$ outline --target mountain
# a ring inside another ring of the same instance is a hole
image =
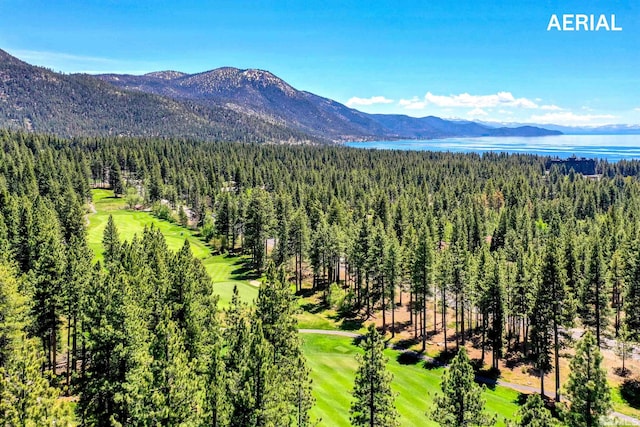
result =
[[[148,74],[140,76],[110,74],[96,76],[114,85],[131,90],[137,90],[179,99],[186,99],[206,105],[224,105],[233,109],[266,118],[321,138],[328,138],[334,141],[386,139],[401,139],[492,136],[541,136],[561,133],[529,126],[514,129],[506,127],[496,128],[472,122],[449,121],[435,117],[416,118],[403,115],[377,115],[364,113],[347,107],[335,101],[307,92],[298,90],[268,71],[252,69],[243,70],[230,67],[224,67],[206,72],[190,75],[168,71]]]
[[[580,135],[640,135],[640,125],[620,124],[610,124],[612,125],[590,126],[570,126],[548,125],[549,129],[557,130],[567,134]]]
[[[110,136],[179,137],[198,139],[264,142],[318,142],[319,140],[296,130],[221,106],[200,104],[145,92],[128,90],[113,85],[91,76],[82,74],[65,75],[25,63],[0,50],[0,127],[56,134],[62,136]],[[152,78],[174,78],[181,73],[160,73]]]
[[[573,135],[640,135],[640,125],[628,124],[616,124],[589,126],[571,126],[550,124],[543,125],[545,129],[558,131],[564,134]],[[507,123],[485,122],[479,122],[480,124],[492,127],[505,126],[511,128],[517,127],[522,128],[526,127],[541,126],[529,123]]]
[[[118,87],[166,96],[176,99],[191,100],[207,106],[222,105],[232,109],[274,121],[320,138],[335,140],[371,139],[388,134],[386,130],[370,116],[331,100],[306,92],[297,90],[281,79],[267,71],[250,69],[245,70],[229,67],[225,67],[206,72],[190,75],[177,75],[173,78],[164,78],[168,72],[153,73],[139,76],[109,74],[96,76]]]
[[[298,90],[268,71],[227,67],[196,74],[188,74],[177,71],[160,71],[138,76],[111,74],[93,76],[84,74],[60,74],[47,69],[30,65],[0,50],[0,127],[56,134],[62,136],[99,135],[190,138],[195,139],[264,142],[311,143],[365,140],[435,138],[474,136],[541,136],[561,133],[535,127],[499,128],[472,122],[449,121],[434,117],[417,118],[401,115],[376,115],[364,113],[324,97]]]
[[[431,116],[422,118],[415,118],[403,115],[373,115],[385,128],[399,135],[409,135],[408,138],[428,139],[433,138],[464,137],[501,136],[523,136],[527,137],[536,136],[544,136],[561,134],[561,132],[544,129],[538,127],[524,126],[514,128],[504,127],[492,127],[474,122],[446,120],[436,117]]]

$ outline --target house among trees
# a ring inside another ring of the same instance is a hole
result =
[[[585,175],[596,175],[596,163],[594,159],[589,159],[582,157],[578,159],[575,155],[566,159],[562,159],[558,158],[549,160],[546,165],[546,169],[550,170],[552,166],[557,165],[568,173],[572,169],[577,173]]]

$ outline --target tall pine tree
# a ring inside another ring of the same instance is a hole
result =
[[[490,426],[495,424],[495,418],[484,411],[485,400],[482,396],[483,387],[476,384],[474,372],[465,348],[461,347],[442,377],[441,386],[442,393],[434,397],[433,408],[430,413],[431,418],[443,427],[451,427]]]
[[[575,355],[570,363],[570,373],[568,382],[566,387],[568,399],[570,403],[565,416],[565,423],[570,427],[598,427],[604,425],[603,417],[611,410],[611,394],[606,378],[606,372],[602,366],[602,358],[595,336],[588,330],[577,346]]]
[[[391,389],[392,376],[386,369],[387,358],[383,355],[384,341],[373,325],[370,325],[362,345],[364,351],[364,355],[358,355],[359,366],[356,375],[353,393],[354,397],[350,409],[352,425],[358,427],[389,427],[398,426],[398,415],[395,406],[395,396]]]

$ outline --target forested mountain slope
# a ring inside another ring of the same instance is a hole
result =
[[[318,142],[318,140],[302,133],[271,122],[217,105],[204,105],[141,92],[122,89],[88,75],[80,74],[65,75],[27,64],[0,50],[0,127],[55,134],[61,136],[124,136],[179,137],[213,141],[268,142]]]
[[[327,98],[296,89],[286,82],[268,71],[253,69],[243,70],[231,67],[225,67],[191,75],[173,71],[157,72],[139,76],[111,74],[96,76],[119,87],[181,99],[193,100],[205,105],[225,105],[231,108],[265,117],[312,135],[337,141],[368,140],[376,139],[469,137],[486,136],[541,136],[561,133],[536,127],[500,128],[469,122],[459,122],[432,117],[418,118],[401,115],[376,115],[364,113]]]

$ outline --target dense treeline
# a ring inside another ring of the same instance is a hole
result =
[[[640,251],[638,162],[599,163],[600,180],[557,169],[545,171],[546,158],[528,155],[366,151],[335,147],[270,146],[166,140],[106,139],[61,140],[42,136],[0,132],[0,245],[20,284],[16,292],[30,300],[30,321],[19,331],[40,341],[44,369],[50,371],[64,359],[64,384],[82,397],[78,406],[82,420],[91,426],[103,423],[173,425],[177,418],[211,424],[265,425],[285,413],[294,425],[307,425],[310,400],[307,369],[300,353],[287,281],[291,277],[300,291],[307,267],[312,271],[312,288],[329,296],[335,282],[347,293],[339,311],[365,319],[382,309],[383,332],[407,326],[424,349],[429,333],[442,331],[460,346],[472,337],[479,338],[483,362],[488,354],[494,369],[506,352],[521,351],[541,373],[556,368],[555,392],[559,396],[559,353],[574,327],[592,329],[598,346],[625,328],[631,340],[640,337],[640,315],[636,309],[640,295]],[[257,270],[268,270],[269,285],[263,287],[254,310],[235,299],[229,311],[218,317],[209,279],[186,247],[175,255],[168,251],[159,232],[150,229],[134,241],[121,242],[112,223],[104,234],[105,262],[92,267],[84,233],[84,209],[92,186],[110,186],[120,195],[134,196],[160,215],[168,206],[182,212],[182,221],[196,227],[222,251],[245,251]],[[410,298],[410,325],[395,323],[395,308],[402,298]],[[69,338],[67,357],[57,354],[62,336]]]
[[[297,308],[283,270],[269,267],[254,307],[244,304],[235,296],[228,311],[219,314],[212,283],[200,261],[192,256],[188,242],[176,254],[168,250],[161,232],[148,228],[141,236],[121,242],[115,224],[110,220],[103,235],[104,260],[95,264],[85,238],[86,204],[90,198],[90,158],[60,141],[24,135],[3,133],[0,154],[0,313],[0,419],[3,425],[75,425],[74,418],[83,425],[156,425],[223,426],[308,425],[311,404],[309,372],[301,351],[294,314]],[[80,395],[73,418],[57,398],[62,393]]]
[[[206,230],[210,211],[215,221],[207,228],[221,250],[241,249],[252,256],[258,270],[266,263],[267,239],[274,238],[273,260],[288,269],[300,288],[304,264],[312,267],[314,288],[326,291],[331,283],[339,283],[349,290],[346,300],[349,310],[367,316],[382,308],[390,309],[405,292],[411,300],[411,328],[424,347],[429,332],[438,332],[451,321],[447,314],[453,309],[456,345],[464,344],[472,332],[480,333],[484,361],[486,348],[495,369],[506,351],[521,350],[541,372],[556,368],[556,393],[559,389],[558,356],[571,326],[594,329],[599,346],[605,334],[617,336],[624,322],[634,339],[640,332],[637,313],[624,307],[635,307],[639,283],[635,273],[640,247],[637,225],[640,187],[636,177],[638,162],[598,163],[599,180],[556,168],[545,172],[546,158],[528,155],[433,153],[353,150],[336,147],[285,147],[165,141],[90,141],[74,142],[74,147],[88,157],[94,182],[108,182],[111,171],[119,169],[129,182],[143,191],[148,204],[164,199],[175,206],[184,203],[192,208],[194,222]],[[388,322],[383,309],[384,329]]]

